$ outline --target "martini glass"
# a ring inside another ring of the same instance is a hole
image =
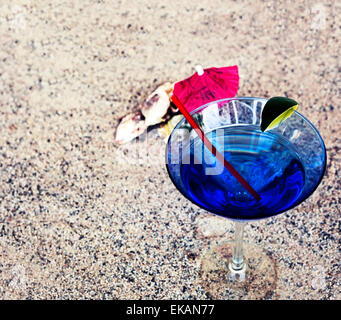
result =
[[[166,151],[166,164],[169,175],[173,183],[182,194],[196,205],[212,213],[235,221],[235,238],[233,242],[225,242],[214,245],[201,257],[201,276],[205,289],[213,298],[236,297],[265,298],[274,289],[277,276],[274,260],[258,246],[242,242],[245,222],[267,218],[292,209],[310,196],[320,183],[326,168],[326,152],[323,140],[317,130],[306,118],[296,111],[276,128],[266,132],[260,130],[261,113],[267,99],[240,97],[215,101],[197,108],[191,114],[211,142],[254,189],[262,198],[257,202],[249,193],[224,167],[204,145],[186,119],[182,119],[173,130],[169,138]]]

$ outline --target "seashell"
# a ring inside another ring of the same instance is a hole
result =
[[[118,144],[123,144],[128,142],[142,134],[146,130],[148,126],[147,126],[143,115],[140,110],[132,113],[125,116],[120,119],[117,127],[114,142]]]
[[[142,114],[144,115],[147,126],[151,126],[163,122],[170,106],[170,97],[172,93],[173,89],[173,84],[167,82],[156,89],[152,94],[148,96],[147,100],[142,104],[141,109]]]
[[[138,110],[121,118],[116,128],[116,130],[114,142],[118,144],[123,144],[132,140],[140,135],[151,126],[162,124],[162,126],[167,125],[167,121],[173,117],[178,111],[176,107],[169,101],[172,94],[174,86],[174,83],[167,82],[160,86],[148,96],[146,100],[138,109]]]

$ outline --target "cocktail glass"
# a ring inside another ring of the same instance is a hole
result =
[[[257,202],[206,148],[186,119],[182,119],[174,129],[168,141],[166,152],[166,164],[169,175],[173,183],[182,194],[196,205],[212,213],[235,221],[235,243],[224,243],[215,245],[201,257],[201,276],[209,293],[216,298],[226,296],[245,296],[247,290],[249,297],[258,298],[265,297],[273,288],[276,276],[273,259],[260,248],[243,242],[243,233],[245,222],[271,217],[293,208],[309,197],[320,183],[326,168],[326,151],[323,140],[317,130],[306,118],[296,111],[276,128],[266,132],[260,130],[261,111],[267,100],[253,97],[240,97],[215,101],[197,108],[191,114],[217,149],[261,196],[261,200]]]

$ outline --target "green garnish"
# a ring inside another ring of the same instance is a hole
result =
[[[279,126],[283,121],[290,117],[293,112],[297,109],[298,103],[294,100],[289,98],[283,97],[271,97],[266,103],[263,109],[261,117],[261,122],[260,127],[263,132],[274,128]]]

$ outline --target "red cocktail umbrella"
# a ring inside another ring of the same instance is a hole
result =
[[[176,83],[174,87],[172,99],[173,102],[191,125],[208,149],[241,184],[258,202],[261,198],[259,195],[211,143],[194,119],[190,114],[190,112],[203,105],[213,101],[225,98],[234,97],[237,92],[239,83],[238,66],[203,69],[199,65],[197,68],[197,73],[186,79]]]
[[[197,72],[190,77],[175,84],[173,93],[183,104],[189,112],[190,112],[203,105],[212,101],[232,97],[234,97],[237,93],[239,85],[239,80],[238,67],[236,66],[217,68],[202,69],[200,66],[196,66]]]

